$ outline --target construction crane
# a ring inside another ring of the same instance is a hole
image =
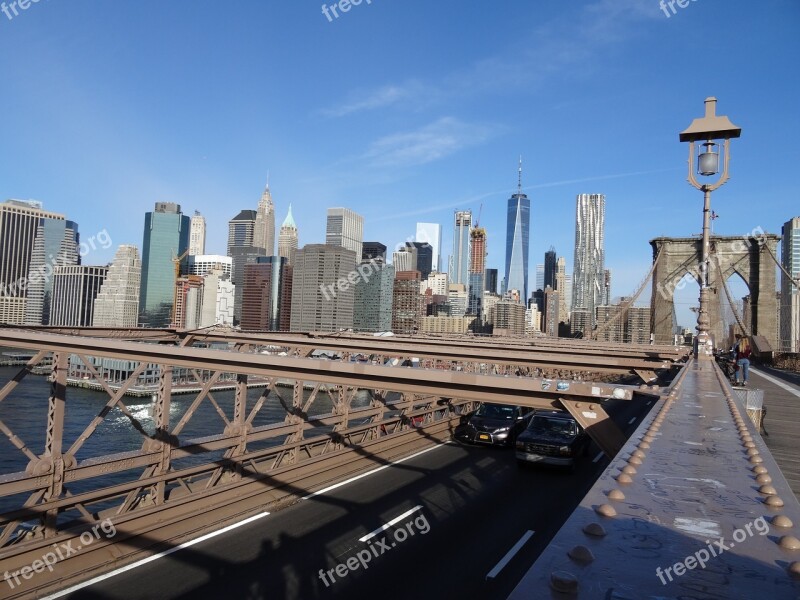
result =
[[[479,209],[478,217],[476,219],[475,224],[475,228],[478,228],[479,226],[480,219],[482,214],[482,208],[483,204],[481,202]]]

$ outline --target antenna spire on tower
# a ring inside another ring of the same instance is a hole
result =
[[[522,195],[522,158],[521,154],[519,158],[518,179],[518,195]]]

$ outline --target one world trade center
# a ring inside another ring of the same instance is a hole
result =
[[[520,157],[518,187],[517,193],[512,195],[508,202],[505,272],[506,291],[518,290],[522,304],[527,303],[528,293],[528,267],[529,247],[530,201],[526,194],[522,193],[522,161]]]

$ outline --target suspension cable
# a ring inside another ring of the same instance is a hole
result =
[[[734,302],[721,268],[718,255],[714,252],[713,256],[719,277],[722,282],[723,286],[729,305],[733,312],[738,325],[742,332],[746,337],[750,337],[750,332],[748,327],[744,324],[744,320],[740,315]]]

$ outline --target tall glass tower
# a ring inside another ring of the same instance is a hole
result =
[[[176,275],[175,259],[184,255],[188,251],[190,232],[190,217],[182,214],[179,205],[172,203],[156,202],[154,212],[146,212],[143,239],[141,286],[139,302],[139,322],[142,327],[166,327],[170,324],[175,295]]]
[[[522,191],[521,179],[522,175],[522,162],[520,157],[519,169],[518,190],[508,201],[505,273],[506,290],[519,290],[522,303],[527,300],[528,292],[529,239],[530,217],[530,200]]]
[[[605,196],[601,194],[582,194],[577,197],[576,208],[576,219],[572,310],[584,312],[584,323],[575,322],[572,326],[572,331],[582,330],[585,336],[593,328],[596,321],[595,307],[603,302],[605,279],[604,256],[604,234]]]
[[[470,239],[470,235],[472,228],[472,215],[471,211],[456,211],[454,218],[453,251],[451,258],[452,261],[450,277],[450,283],[468,285],[468,279]]]

